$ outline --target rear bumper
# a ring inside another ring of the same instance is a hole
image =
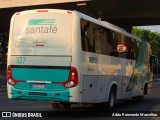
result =
[[[11,89],[11,93],[7,93],[10,94],[11,94],[11,99],[18,99],[33,100],[44,100],[48,101],[63,102],[70,102],[70,96],[69,89],[68,89],[61,91],[36,91],[20,90],[13,87]]]

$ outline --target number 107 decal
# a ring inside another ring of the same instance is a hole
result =
[[[16,57],[16,63],[19,64],[24,64],[26,61],[26,57]]]

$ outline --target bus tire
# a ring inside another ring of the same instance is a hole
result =
[[[115,109],[116,97],[116,91],[115,87],[112,87],[109,94],[109,100],[108,98],[107,108],[110,110],[114,110]]]
[[[68,109],[72,106],[71,105],[70,103],[51,103],[52,108],[56,110],[59,109]]]
[[[148,93],[148,84],[147,82],[144,86],[144,95],[147,95]]]
[[[136,99],[136,101],[141,102],[145,101],[144,100],[144,95],[146,95],[148,91],[147,85],[148,86],[146,83],[144,86],[143,95],[135,97]]]

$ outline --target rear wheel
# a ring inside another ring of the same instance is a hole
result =
[[[57,103],[51,102],[51,105],[53,109],[68,109],[72,106],[71,105],[70,103]]]
[[[148,84],[145,84],[143,92],[143,95],[135,97],[138,102],[140,102],[144,101],[144,94],[145,96],[148,92]]]
[[[109,110],[113,110],[115,108],[116,98],[116,89],[113,87],[112,87],[109,94],[109,99],[107,105]]]
[[[148,93],[148,83],[146,83],[144,87],[144,95],[147,95]]]

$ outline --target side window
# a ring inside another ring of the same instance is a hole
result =
[[[125,36],[124,43],[127,47],[126,58],[129,59],[135,59],[134,54],[133,43],[132,38],[128,37],[129,36]]]
[[[124,40],[125,36],[123,34],[117,33],[118,38],[118,42],[117,47],[118,57],[125,58],[127,58],[127,47],[125,43],[124,44]]]
[[[108,29],[101,26],[88,21],[83,19],[81,19],[81,32],[82,50],[84,51],[107,55],[117,57],[129,59],[135,60],[138,56],[138,52],[140,44],[139,42],[132,38],[125,35]]]
[[[87,21],[81,20],[81,36],[82,50],[84,51],[88,51],[88,45],[87,36],[86,38],[87,32],[86,22]]]
[[[95,43],[95,47],[96,53],[103,54],[107,55],[107,44],[108,46],[107,42],[106,33],[104,28],[98,25],[95,25],[94,32],[95,30],[95,35],[94,33],[95,37],[94,35]]]
[[[101,54],[102,52],[101,48],[102,46],[101,41],[102,43],[102,38],[103,30],[100,26],[96,25],[95,25],[94,29],[94,33],[95,37],[94,35],[95,43],[95,52]]]
[[[107,30],[108,40],[107,40],[110,46],[110,50],[109,55],[112,56],[118,57],[117,47],[118,43],[117,37],[116,36],[116,32],[109,30]]]
[[[82,48],[83,51],[94,52],[95,52],[95,45],[94,32],[93,27],[94,29],[94,24],[85,20],[81,19],[81,34]]]
[[[107,54],[107,50],[105,49],[107,49],[106,34],[104,28],[91,22],[87,21],[83,19],[81,19],[81,33],[82,49],[83,51],[92,52],[100,54]]]
[[[136,39],[132,39],[133,43],[134,51],[134,56],[136,61],[138,57],[139,45],[140,47],[140,42],[135,40]]]

